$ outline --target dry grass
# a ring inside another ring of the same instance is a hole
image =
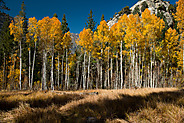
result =
[[[162,88],[154,89],[147,88],[143,89],[139,89],[135,90],[134,89],[112,90],[91,90],[71,91],[63,92],[65,91],[43,92],[17,92],[13,93],[7,92],[0,92],[0,121],[9,122],[60,122],[86,122],[91,121],[88,119],[92,119],[96,122],[109,122],[113,123],[126,122],[176,122],[184,122],[184,96],[184,91],[174,88]],[[97,94],[93,92],[99,92]]]

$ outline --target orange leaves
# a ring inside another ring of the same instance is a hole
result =
[[[45,17],[41,20],[39,20],[37,26],[38,24],[38,31],[39,37],[41,40],[45,45],[47,48],[46,44],[53,43],[61,39],[61,37],[60,37],[62,32],[61,31],[61,22],[55,17],[51,18],[47,17]]]
[[[48,41],[50,41],[50,36],[49,38],[51,28],[52,24],[51,26],[51,21],[49,17],[44,17],[43,19],[38,21],[38,26],[40,33],[40,37],[42,40],[43,41],[46,43]]]
[[[9,26],[10,30],[10,34],[13,35],[14,35],[14,40],[16,41],[20,41],[22,37],[23,31],[23,21],[24,23],[23,17],[17,16],[15,17],[14,18],[14,22],[13,19]]]
[[[82,32],[81,31],[79,35],[80,41],[78,43],[79,45],[83,47],[83,48],[89,52],[91,51],[93,44],[93,31],[92,33],[91,29],[86,29],[84,28]]]
[[[30,34],[31,37],[33,34],[37,33],[37,27],[38,29],[37,20],[34,16],[33,18],[29,18],[28,21],[28,30]]]
[[[65,48],[69,47],[71,44],[72,39],[71,38],[71,34],[72,33],[68,32],[64,34],[63,39],[63,44]]]
[[[109,30],[109,26],[108,26],[106,21],[104,20],[102,21],[101,21],[99,26],[97,28],[97,35],[98,39],[101,43],[108,42],[109,38],[108,40]]]
[[[184,0],[179,0],[177,3],[177,9],[176,7],[177,13],[176,11],[175,18],[177,22],[178,20],[177,26],[180,32],[180,51],[181,49],[180,58],[179,56],[180,60],[179,61],[181,66],[183,63],[183,73],[184,71]]]
[[[61,32],[61,23],[56,17],[52,17],[54,18],[51,18],[51,24],[52,22],[51,31],[50,34],[51,32],[51,38],[57,38],[57,37]]]
[[[179,0],[177,3],[177,11],[175,17],[178,22],[178,28],[179,28],[181,33],[183,33],[184,31],[184,0]]]

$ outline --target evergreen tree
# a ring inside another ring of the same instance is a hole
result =
[[[101,21],[105,20],[104,15],[105,14],[102,14]]]
[[[22,73],[26,72],[24,73],[26,74],[30,73],[28,71],[28,67],[26,66],[29,66],[29,58],[28,53],[29,55],[28,50],[28,44],[26,42],[26,35],[28,32],[27,28],[28,30],[28,24],[27,20],[28,20],[26,17],[26,11],[25,13],[26,9],[25,7],[24,0],[21,5],[21,11],[19,11],[19,16],[23,18],[23,28],[22,43],[22,58],[23,62],[22,60],[23,65],[22,63],[23,70],[26,70]],[[27,86],[27,84],[24,85]]]
[[[136,15],[134,14],[139,14],[139,17],[141,15],[139,7],[140,6],[136,6],[134,9],[133,14]]]
[[[96,25],[95,27],[96,23],[93,18],[94,18],[94,16],[92,10],[90,10],[90,14],[87,15],[89,15],[86,26],[85,26],[87,30],[88,28],[91,29],[93,31],[95,31]]]
[[[0,37],[0,50],[1,48],[0,53],[0,69],[1,67],[3,71],[3,75],[2,79],[3,78],[1,82],[3,83],[0,85],[3,85],[4,89],[7,87],[8,82],[7,79],[8,69],[7,65],[8,67],[8,61],[7,63],[9,56],[10,58],[11,53],[13,53],[14,45],[16,45],[12,43],[14,43],[13,40],[13,36],[10,35],[9,26],[10,20],[8,14],[6,18],[7,19],[5,19],[1,30]]]
[[[25,7],[24,0],[21,5],[21,11],[19,13],[20,16],[23,17],[24,23],[23,24],[23,28],[24,36],[26,36],[27,30],[27,25],[29,24],[27,24],[26,11],[25,13],[26,9]]]
[[[67,33],[70,29],[69,29],[68,25],[65,14],[64,13],[62,20],[61,31],[62,29],[63,34]]]
[[[54,17],[58,18],[58,16],[55,12],[53,16]]]
[[[0,0],[0,12],[1,14],[1,10],[10,10],[6,5],[4,1],[2,0]]]
[[[142,3],[141,12],[145,12],[144,11],[147,7],[148,9],[148,5],[145,1]]]

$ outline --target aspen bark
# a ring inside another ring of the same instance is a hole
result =
[[[46,86],[46,64],[47,54],[45,49],[44,48],[43,55],[43,77],[42,86],[42,90],[46,90],[47,89]]]
[[[90,80],[90,63],[91,53],[89,52],[88,67],[88,72],[87,85],[87,89],[89,89],[89,85],[91,85]]]
[[[61,89],[63,86],[63,81],[64,69],[64,53],[62,56],[62,61],[61,66],[62,64],[61,69]]]
[[[120,87],[122,90],[123,86],[123,68],[122,63],[123,65],[122,58],[122,43],[123,43],[121,39],[120,52],[120,82],[121,80],[120,85],[121,83]]]
[[[70,67],[68,63],[68,72],[67,78],[68,76],[67,81],[67,90],[69,89],[70,79],[70,75],[69,77],[70,72],[70,68],[69,67]]]
[[[131,47],[130,49],[130,55],[129,66],[130,64],[129,71],[129,90],[131,87],[131,71],[132,73],[131,66],[132,66],[131,63],[131,58],[132,60],[131,55]]]
[[[108,84],[107,86],[109,89],[110,85],[110,79],[109,75],[110,77],[109,72],[109,68],[110,70],[109,65],[109,48],[108,50],[108,63],[107,76],[107,82],[108,80],[107,84]]]
[[[54,65],[53,67],[54,61],[54,53],[52,52],[51,65],[51,90],[54,90],[54,81],[53,76],[54,72],[53,74]]]
[[[98,85],[100,78],[99,79],[100,75],[100,70],[99,59],[97,59],[97,74],[96,85],[96,89],[98,89]]]
[[[86,88],[86,70],[85,66],[86,62],[85,64],[86,55],[86,51],[84,51],[84,58],[83,67],[84,71],[83,72],[83,90],[87,89]]]
[[[59,70],[60,66],[60,61],[59,56],[60,54],[58,52],[58,76],[57,80],[58,78],[57,82],[58,88],[59,90],[60,82],[59,84],[60,78],[60,68]]]
[[[111,56],[111,80],[110,89],[111,87],[111,86],[113,82],[113,60]]]
[[[116,52],[116,76],[115,87],[114,85],[115,89],[118,89],[118,83],[119,77],[118,72],[119,74],[118,70],[119,72],[118,67],[119,67],[118,64],[118,52]]]
[[[33,82],[34,72],[35,59],[36,55],[36,50],[37,42],[35,40],[35,45],[33,59],[32,70],[31,79],[31,83],[30,88],[32,89]]]
[[[77,61],[76,76],[76,79],[75,88],[77,91],[79,80],[79,61]]]
[[[21,91],[21,83],[22,85],[21,80],[22,76],[21,78],[22,66],[22,53],[21,40],[20,42],[20,74],[19,81],[20,79],[19,83],[20,89]]]
[[[138,66],[139,64],[138,71],[138,84],[139,82],[138,86],[141,87],[141,83],[140,76],[141,78],[141,73],[140,69],[141,69],[140,67],[141,63],[141,56],[139,52],[139,62]]]
[[[144,69],[144,60],[143,62],[144,54],[141,60],[142,66],[141,76],[140,74],[141,78],[141,87],[143,83],[143,79]]]
[[[136,43],[135,56],[135,84],[136,88],[139,84],[138,85],[139,82],[138,77],[139,77],[138,64],[138,54],[137,43]]]
[[[31,54],[30,43],[29,46],[29,88],[31,88]]]
[[[101,58],[100,62],[101,60],[100,65],[100,86],[102,90],[102,83],[103,85],[102,80],[102,69],[103,71],[102,64],[103,64],[102,61],[103,63],[102,58],[102,47],[101,50]]]
[[[67,82],[68,76],[67,78],[68,74],[68,69],[67,71],[68,67],[68,53],[66,48],[66,64],[65,77],[65,89],[67,89]]]

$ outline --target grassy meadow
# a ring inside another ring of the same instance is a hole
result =
[[[7,91],[0,91],[0,122],[48,122],[53,122],[51,123],[60,122],[80,122],[78,123],[87,122],[89,123],[94,122],[100,122],[121,123],[119,122],[142,123],[152,122],[179,123],[184,122],[184,90],[175,88],[159,88],[155,89],[149,88],[142,89],[133,89],[111,90],[92,90],[70,91]]]

